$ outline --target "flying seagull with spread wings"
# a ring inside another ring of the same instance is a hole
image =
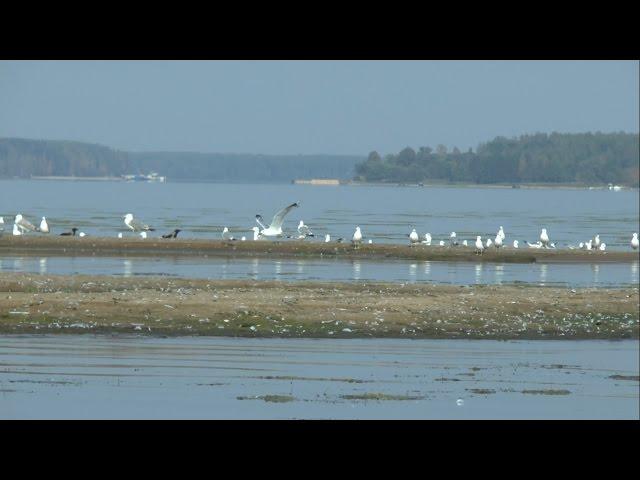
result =
[[[285,216],[295,207],[299,207],[299,203],[293,203],[276,213],[273,218],[270,225],[267,228],[264,224],[264,221],[261,215],[256,215],[256,220],[262,229],[259,234],[259,236],[268,237],[279,237],[283,236],[282,226],[284,221]]]

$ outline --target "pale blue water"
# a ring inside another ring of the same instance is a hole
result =
[[[639,351],[637,341],[539,341],[396,340],[384,339],[344,340],[197,338],[157,338],[64,335],[56,336],[0,336],[0,418],[8,419],[127,419],[131,418],[202,419],[287,419],[296,418],[379,419],[639,419],[639,381],[610,378],[617,375],[638,377]],[[373,393],[421,398],[406,400],[351,400],[344,396]],[[292,397],[294,401],[274,404],[255,397],[281,395]],[[565,394],[550,395],[550,390]]]
[[[328,232],[334,238],[350,239],[357,224],[361,227],[365,238],[378,242],[406,242],[408,233],[415,227],[420,235],[430,231],[435,241],[448,240],[451,231],[456,231],[459,239],[475,240],[476,235],[494,237],[502,224],[509,245],[515,240],[537,241],[542,227],[547,228],[551,241],[562,247],[592,238],[598,233],[609,249],[628,249],[632,233],[640,231],[639,194],[637,189],[614,192],[607,190],[472,188],[456,187],[321,186],[282,184],[144,183],[0,180],[0,214],[9,225],[18,212],[37,224],[46,215],[55,234],[75,226],[92,235],[116,236],[119,231],[127,232],[122,216],[132,213],[164,233],[176,228],[184,229],[180,236],[196,238],[219,238],[225,225],[237,236],[251,238],[255,215],[260,213],[268,222],[277,210],[297,200],[302,205],[287,217],[284,229],[292,234],[301,219],[322,237]]]
[[[276,280],[287,281],[307,280],[326,281],[383,281],[417,283],[433,283],[463,285],[482,284],[503,284],[523,282],[546,286],[598,287],[637,286],[639,282],[639,262],[625,263],[582,264],[568,263],[505,264],[460,262],[433,262],[344,260],[335,258],[294,260],[261,258],[173,257],[152,258],[148,257],[63,257],[5,256],[0,259],[0,272],[22,272],[63,275],[80,274],[113,275],[129,277],[147,275],[183,278]]]

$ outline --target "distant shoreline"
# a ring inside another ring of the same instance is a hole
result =
[[[349,180],[340,180],[339,184],[314,184],[307,181],[299,181],[295,179],[291,181],[279,180],[270,181],[264,180],[221,180],[197,178],[172,178],[170,183],[204,183],[227,184],[285,184],[308,185],[321,187],[325,186],[390,187],[429,188],[459,188],[482,189],[528,189],[547,190],[553,189],[576,190],[608,190],[608,185],[564,184],[551,184],[547,183],[541,184],[486,184],[464,183],[409,183],[387,182],[365,182]],[[32,177],[0,177],[0,181],[20,180],[55,181],[72,181],[105,182],[111,181],[126,182],[128,181],[120,177],[88,177],[66,176],[34,176]],[[640,187],[622,186],[621,191],[640,191]],[[141,183],[161,183],[159,182],[137,182]]]

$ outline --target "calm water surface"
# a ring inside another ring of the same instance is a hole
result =
[[[515,240],[537,241],[541,227],[547,228],[551,239],[561,246],[585,241],[599,233],[609,249],[628,249],[632,233],[639,230],[639,195],[637,189],[614,192],[607,190],[473,188],[453,187],[323,186],[283,184],[247,184],[86,182],[2,180],[0,184],[0,216],[10,223],[18,212],[36,224],[45,215],[55,234],[75,226],[92,235],[116,236],[119,231],[127,232],[122,216],[130,212],[158,229],[158,234],[180,227],[185,237],[200,238],[219,238],[225,225],[238,236],[252,237],[255,215],[259,213],[268,221],[277,210],[295,201],[302,205],[287,217],[284,229],[292,234],[301,218],[316,234],[350,239],[356,226],[361,226],[364,236],[378,242],[406,242],[408,233],[415,227],[421,236],[430,231],[435,241],[448,239],[451,231],[456,231],[459,239],[475,240],[476,235],[494,237],[500,225],[504,227],[508,244]]]
[[[48,418],[191,418],[274,419],[278,418],[399,419],[639,419],[638,341],[538,341],[392,340],[388,339],[336,340],[200,338],[157,338],[63,335],[59,336],[0,336],[0,418],[19,419]],[[268,400],[288,400],[282,404]]]
[[[285,260],[262,258],[201,258],[179,257],[154,259],[147,257],[116,258],[108,257],[67,257],[5,256],[0,259],[0,272],[27,272],[45,275],[50,274],[68,275],[73,274],[118,275],[128,277],[148,275],[182,278],[275,280],[289,281],[304,280],[329,281],[380,281],[466,285],[479,284],[502,284],[522,282],[548,286],[607,287],[639,285],[639,262],[602,264],[506,264],[455,262],[366,261],[367,260],[322,259]]]

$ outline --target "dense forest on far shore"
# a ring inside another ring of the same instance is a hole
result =
[[[356,165],[356,180],[371,182],[417,183],[433,181],[487,184],[493,183],[512,184],[526,183],[601,184],[612,183],[637,187],[639,183],[639,134],[613,133],[607,134],[597,132],[580,134],[542,133],[511,138],[500,137],[479,146],[476,152],[470,150],[464,153],[455,148],[451,152],[441,145],[434,150],[428,147],[421,147],[416,151],[408,147],[397,154],[390,154],[382,157],[375,151],[370,153],[366,161]]]
[[[599,133],[567,134],[554,133],[528,135],[512,138],[499,137],[481,145],[474,151],[462,152],[455,148],[449,152],[442,144],[436,148],[422,147],[416,151],[408,147],[397,154],[381,156],[373,151],[367,157],[340,155],[269,155],[171,152],[126,152],[99,145],[80,142],[0,138],[0,178],[29,178],[33,176],[115,177],[127,174],[145,174],[155,171],[171,180],[197,180],[226,182],[259,181],[288,182],[297,178],[333,178],[371,182],[416,183],[433,182],[490,184],[551,183],[594,185],[612,183],[629,186],[639,186],[639,135],[626,133]]]
[[[145,174],[155,171],[171,180],[240,181],[261,181],[288,182],[297,178],[334,178],[349,180],[353,177],[355,164],[364,160],[364,156],[332,155],[274,155],[159,152],[132,152],[120,151],[99,145],[69,141],[34,140],[10,138],[0,138],[0,178],[28,178],[35,176],[116,177],[127,174]]]

